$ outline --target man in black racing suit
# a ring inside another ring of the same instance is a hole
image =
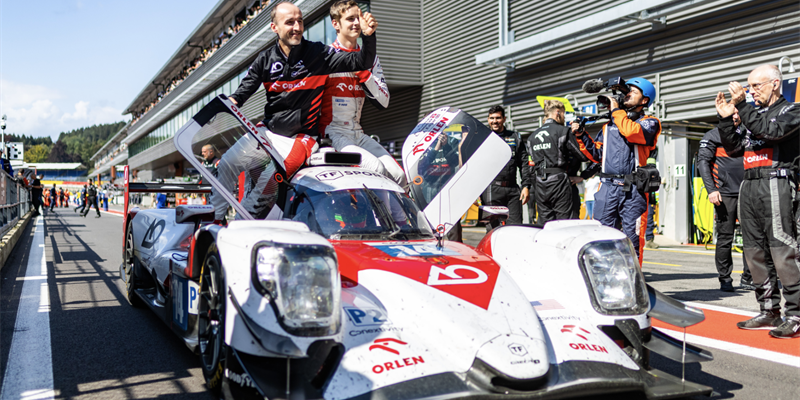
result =
[[[545,114],[547,118],[543,126],[532,133],[528,138],[526,146],[530,156],[532,167],[527,169],[529,176],[527,180],[533,183],[538,211],[537,224],[543,224],[551,220],[577,218],[575,212],[575,198],[577,194],[577,188],[573,191],[574,186],[569,177],[569,172],[577,174],[576,161],[583,158],[574,136],[570,132],[570,127],[564,126],[565,118],[565,105],[558,100],[545,100],[544,105]],[[573,171],[567,171],[571,166]],[[578,196],[578,209],[580,201]]]
[[[715,207],[715,220],[717,236],[715,256],[715,262],[722,291],[734,292],[731,275],[733,268],[733,261],[731,253],[735,230],[735,224],[738,214],[739,191],[744,173],[743,160],[741,156],[733,157],[727,154],[722,145],[718,127],[706,132],[700,143],[700,148],[698,152],[698,169],[708,194],[708,199]],[[740,287],[749,290],[755,290],[746,258],[743,258],[743,270]],[[743,136],[746,129],[741,123],[738,114],[734,112],[733,119],[735,128],[738,136]]]
[[[527,170],[528,156],[526,148],[519,134],[514,131],[505,128],[504,124],[506,119],[503,107],[499,106],[490,107],[488,119],[489,125],[493,132],[502,138],[510,147],[513,156],[481,196],[482,204],[486,205],[507,207],[509,212],[507,224],[522,224],[522,205],[527,204],[530,188],[530,183],[527,178]],[[498,226],[500,222],[496,220],[486,227],[488,231]],[[522,189],[517,183],[517,170],[519,170],[522,180]]]
[[[369,12],[360,16],[363,47],[360,52],[340,52],[319,42],[311,42],[303,38],[303,18],[300,9],[291,3],[285,2],[273,7],[271,28],[278,36],[277,43],[260,53],[252,64],[236,91],[228,97],[238,107],[242,107],[259,86],[264,85],[267,100],[264,110],[264,120],[256,126],[260,132],[271,140],[275,148],[284,159],[285,179],[289,179],[318,147],[316,142],[323,90],[327,76],[331,73],[361,71],[373,67],[376,51],[376,39],[374,33],[378,24]],[[218,166],[219,181],[229,190],[233,189],[241,172],[246,172],[246,194],[241,204],[254,218],[265,218],[277,196],[277,183],[275,177],[275,167],[266,151],[258,149],[257,139],[245,134],[223,156]],[[215,209],[215,220],[222,221],[228,206],[222,196],[211,195]]]
[[[800,153],[800,107],[787,101],[780,93],[782,78],[779,69],[772,65],[763,65],[753,70],[747,79],[754,98],[761,109],[757,110],[745,101],[745,90],[737,81],[729,84],[731,102],[727,103],[721,91],[716,97],[716,107],[720,120],[719,129],[721,141],[727,153],[732,156],[744,154],[744,180],[740,189],[739,210],[744,242],[744,256],[750,268],[761,313],[753,318],[736,324],[740,329],[771,329],[770,336],[781,338],[800,337],[800,255],[798,251],[796,212],[800,195],[797,191],[797,164]],[[734,127],[733,114],[737,111],[744,125],[751,131],[740,135]],[[786,321],[781,320],[780,295],[777,285],[777,277],[783,283]],[[770,253],[774,264],[773,269],[764,261]]]

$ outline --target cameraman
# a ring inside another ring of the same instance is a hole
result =
[[[608,96],[611,119],[602,129],[594,140],[583,130],[577,122],[572,122],[572,128],[577,138],[580,149],[590,161],[601,164],[601,188],[595,196],[594,213],[593,217],[604,225],[617,228],[621,225],[622,230],[633,243],[641,267],[644,244],[644,236],[640,236],[639,232],[645,231],[647,222],[647,194],[640,192],[632,178],[637,167],[644,166],[655,147],[661,131],[661,123],[657,118],[644,114],[643,110],[652,104],[656,96],[655,88],[648,80],[638,77],[628,81],[629,92],[625,96],[622,109],[614,97]]]

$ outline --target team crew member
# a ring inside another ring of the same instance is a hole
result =
[[[97,192],[97,188],[93,184],[92,178],[88,182],[87,197],[87,201],[85,210],[81,216],[86,217],[91,209],[93,205],[97,213],[96,218],[100,218],[101,216],[99,210]]]
[[[278,37],[277,44],[259,54],[236,91],[228,98],[241,108],[260,85],[265,86],[266,100],[264,119],[257,127],[270,140],[284,159],[286,178],[291,177],[317,147],[316,141],[324,84],[328,74],[339,72],[364,71],[374,66],[376,47],[375,31],[378,24],[369,12],[360,16],[363,46],[360,52],[340,52],[319,42],[311,42],[303,38],[303,18],[300,9],[291,3],[283,2],[273,7],[271,29]],[[276,198],[277,184],[274,175],[274,165],[265,150],[258,149],[258,142],[249,134],[237,141],[223,156],[218,166],[219,180],[228,190],[232,190],[241,172],[247,172],[247,195],[242,205],[256,218],[264,218]],[[223,220],[227,206],[223,197],[212,195],[212,202],[216,208],[216,220]]]
[[[528,156],[526,147],[517,132],[506,129],[504,125],[506,120],[503,107],[498,105],[490,108],[488,118],[489,125],[493,132],[505,140],[510,147],[513,156],[481,196],[482,205],[503,206],[508,208],[509,214],[507,224],[522,224],[522,205],[527,204],[530,188],[530,184],[527,170]],[[522,190],[517,183],[517,169],[522,177]],[[499,225],[499,221],[494,221],[491,225],[487,225],[487,229],[491,230]]]
[[[217,176],[217,171],[220,160],[217,154],[218,153],[215,146],[211,144],[207,144],[202,147],[201,153],[203,158],[202,166],[207,169],[215,176]]]
[[[744,243],[744,256],[750,268],[757,298],[761,311],[760,315],[736,324],[741,329],[771,329],[770,336],[781,338],[800,337],[800,257],[797,238],[798,228],[795,213],[797,209],[797,164],[800,153],[800,108],[786,100],[780,93],[782,77],[778,67],[771,65],[763,65],[753,70],[748,77],[748,83],[756,102],[761,108],[757,110],[745,102],[745,91],[737,81],[729,84],[731,102],[727,103],[721,91],[716,97],[716,106],[720,119],[719,129],[721,141],[727,153],[732,156],[743,154],[744,166],[744,180],[740,188],[739,211]],[[782,322],[776,275],[783,285],[786,319]],[[742,123],[750,131],[736,132],[732,114],[738,111]],[[771,254],[774,268],[764,261]]]
[[[604,225],[616,228],[621,224],[622,230],[633,243],[641,267],[645,237],[639,234],[647,228],[647,195],[639,191],[631,181],[631,176],[637,167],[646,165],[647,159],[655,148],[661,129],[661,123],[657,118],[644,114],[643,109],[651,105],[656,95],[655,87],[646,79],[637,77],[627,81],[630,90],[624,99],[623,110],[614,98],[610,98],[611,121],[606,124],[594,140],[584,131],[576,132],[581,150],[591,162],[602,163],[601,174],[601,187],[595,196],[594,213],[593,217]],[[573,122],[573,130],[579,129],[579,125]]]
[[[544,110],[547,118],[543,126],[532,133],[528,138],[526,145],[533,167],[527,169],[532,175],[527,180],[533,183],[538,210],[538,223],[543,224],[551,220],[578,218],[575,214],[575,198],[577,194],[577,187],[573,190],[574,185],[570,179],[567,169],[572,166],[573,172],[577,175],[576,160],[569,157],[576,155],[580,156],[580,151],[573,137],[570,133],[570,128],[565,126],[565,105],[557,100],[544,100]],[[580,208],[580,200],[577,196],[577,207]]]
[[[735,291],[732,282],[731,273],[733,269],[733,262],[731,254],[739,196],[739,189],[743,179],[744,171],[742,156],[734,157],[729,156],[722,145],[718,128],[714,128],[706,133],[700,143],[700,148],[698,154],[698,168],[704,184],[708,192],[708,199],[715,207],[717,234],[717,238],[715,258],[716,267],[719,274],[720,290],[730,292]],[[746,258],[742,260],[744,265],[740,283],[741,288],[751,290],[755,289],[752,283],[752,279]],[[733,122],[739,136],[744,129],[740,124],[738,113],[733,113]]]
[[[361,153],[361,167],[383,174],[392,179],[402,187],[406,187],[406,178],[403,170],[383,146],[364,133],[360,124],[361,112],[367,97],[377,109],[384,109],[388,107],[390,96],[379,60],[377,56],[371,69],[357,72],[340,72],[329,75],[326,81],[322,101],[322,109],[320,119],[320,132],[331,139],[334,147],[337,151]],[[339,51],[346,52],[356,52],[360,50],[357,41],[361,33],[360,10],[355,0],[338,0],[331,6],[330,11],[333,26],[337,33],[337,39],[331,46]]]

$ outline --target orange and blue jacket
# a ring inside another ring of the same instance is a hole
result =
[[[644,115],[635,120],[629,119],[625,110],[616,109],[611,112],[611,121],[603,126],[603,127],[594,140],[584,131],[576,138],[581,152],[592,162],[602,164],[602,173],[616,175],[625,175],[633,173],[637,166],[645,166],[650,153],[655,149],[658,137],[661,132],[661,123],[656,117]]]

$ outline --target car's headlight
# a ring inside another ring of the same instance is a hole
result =
[[[332,248],[323,246],[293,245],[278,244],[269,242],[257,245],[253,253],[252,277],[255,288],[262,294],[271,297],[282,326],[287,332],[299,336],[323,336],[337,333],[340,327],[340,296],[341,286],[335,253]]]
[[[639,314],[648,311],[649,303],[643,276],[637,262],[633,247],[628,240],[614,240],[593,242],[586,245],[581,252],[580,260],[586,280],[592,294],[592,302],[595,309],[602,314],[615,315]]]

